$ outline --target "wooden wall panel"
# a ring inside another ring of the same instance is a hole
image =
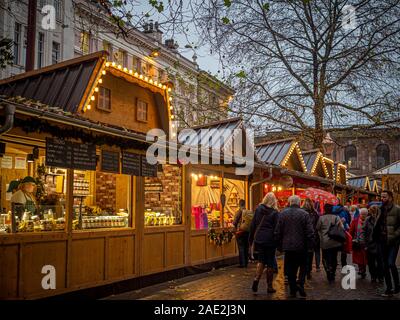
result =
[[[111,279],[129,275],[133,275],[135,272],[134,264],[135,262],[135,254],[134,250],[135,246],[134,241],[134,237],[130,236],[124,237],[113,237],[109,238],[108,245],[108,278]]]
[[[167,232],[166,235],[167,246],[166,249],[166,266],[169,267],[183,265],[184,263],[184,233],[183,231],[181,232]]]
[[[1,245],[0,248],[0,299],[11,298],[16,298],[18,293],[18,253],[19,255],[18,245]]]
[[[218,246],[213,243],[211,243],[207,242],[207,259],[213,259],[215,258],[222,257],[222,247],[220,246]]]
[[[35,294],[45,294],[46,291],[54,293],[65,288],[66,257],[67,245],[66,241],[55,241],[57,242],[23,244],[21,248],[22,252],[21,256],[23,259],[21,267],[21,276],[23,291],[23,296],[26,297]],[[50,289],[46,290],[42,288],[42,279],[47,275],[42,273],[42,268],[46,265],[50,265],[54,266],[56,273],[56,289],[54,290]]]
[[[225,244],[223,248],[224,252],[224,256],[231,256],[236,254],[236,240],[234,237],[231,242],[227,244]]]
[[[164,239],[165,233],[156,233],[154,234],[145,234],[143,242],[143,272],[148,273],[162,271],[164,267]]]
[[[196,264],[194,263],[202,262],[206,260],[206,235],[201,235],[197,236],[191,236],[190,242],[191,251],[190,249],[191,255],[191,264]]]
[[[71,265],[71,285],[76,286],[88,283],[91,283],[104,280],[104,265],[105,261],[104,254],[104,237],[99,239],[92,239],[72,240],[70,261]]]

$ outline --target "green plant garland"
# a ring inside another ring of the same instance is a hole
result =
[[[223,231],[219,233],[218,233],[214,230],[216,229],[210,229],[208,232],[208,238],[210,242],[218,246],[222,246],[223,245],[231,242],[234,236],[234,232],[228,229],[221,230]]]

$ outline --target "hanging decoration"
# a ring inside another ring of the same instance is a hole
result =
[[[208,232],[208,238],[210,242],[218,246],[222,246],[223,245],[231,242],[234,236],[234,232],[228,229],[222,230],[222,232],[218,233],[214,230],[216,229],[210,229]]]

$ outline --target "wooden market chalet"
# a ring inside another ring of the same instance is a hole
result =
[[[150,129],[159,128],[174,135],[174,93],[172,87],[107,61],[105,52],[98,52],[0,81],[0,129],[1,177],[0,186],[3,229],[0,233],[0,299],[31,299],[72,293],[105,292],[123,287],[127,290],[159,281],[183,276],[190,270],[202,270],[236,261],[237,249],[230,230],[239,200],[245,199],[252,211],[268,191],[275,192],[282,208],[290,195],[299,194],[308,187],[324,189],[337,195],[343,203],[367,203],[375,198],[379,190],[379,178],[370,179],[366,177],[347,178],[346,166],[324,156],[320,150],[301,150],[298,141],[290,139],[267,142],[254,146],[254,170],[252,174],[239,176],[235,174],[236,164],[191,164],[173,163],[149,164],[145,156],[150,143],[145,136]],[[35,212],[25,210],[21,216],[13,212],[11,182],[20,182],[27,176],[34,177],[41,192],[37,197]],[[240,129],[249,143],[242,118],[232,118],[193,128],[196,133],[205,128],[217,136],[225,129]],[[55,290],[45,290],[42,286],[42,267],[46,265],[53,265],[57,271]],[[208,151],[218,158],[232,143],[233,136],[224,137],[222,145],[210,145]]]

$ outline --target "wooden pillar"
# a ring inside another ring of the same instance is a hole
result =
[[[144,234],[144,212],[145,208],[144,203],[144,177],[134,177],[134,188],[133,188],[135,195],[134,199],[135,227],[136,231],[135,252],[136,250],[135,259],[135,269],[137,274],[139,275],[143,274],[143,263],[144,259],[143,255],[144,251],[143,252]]]
[[[184,253],[185,254],[184,261],[185,265],[191,265],[191,187],[190,170],[190,166],[186,165],[182,165],[182,197],[183,201],[182,206],[182,212],[183,222],[185,226],[185,231],[184,242],[185,240]]]
[[[67,169],[66,180],[66,204],[65,223],[67,235],[67,243],[66,264],[65,281],[66,289],[70,287],[71,262],[72,240],[72,234],[73,210],[73,193],[74,173],[74,169]]]

